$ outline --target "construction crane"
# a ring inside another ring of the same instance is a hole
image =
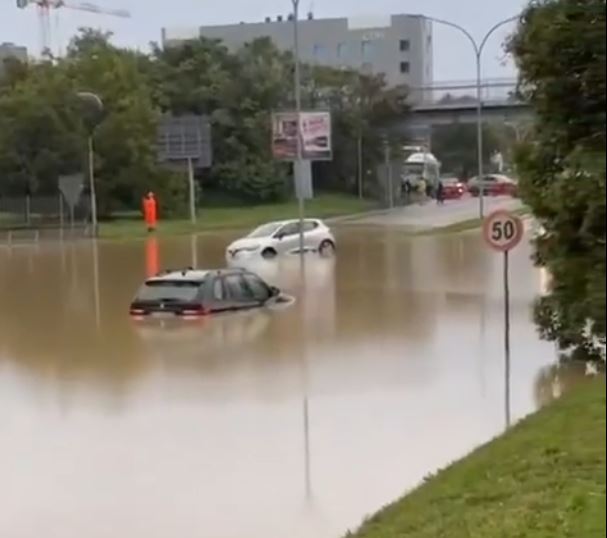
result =
[[[50,9],[66,8],[81,11],[124,18],[128,18],[132,15],[126,10],[118,9],[106,9],[91,3],[85,2],[74,2],[62,0],[17,0],[17,8],[24,9],[31,5],[35,5],[38,10],[40,29],[41,55],[52,56],[52,42],[50,18]]]

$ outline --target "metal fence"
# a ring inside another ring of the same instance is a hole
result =
[[[48,237],[88,235],[90,229],[90,199],[87,195],[82,196],[78,204],[72,209],[66,202],[62,194],[43,196],[0,197],[0,242],[11,243],[19,241],[36,241]]]

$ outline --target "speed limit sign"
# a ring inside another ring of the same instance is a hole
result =
[[[522,220],[516,215],[506,210],[497,210],[486,217],[483,222],[483,235],[489,246],[503,254],[504,312],[504,342],[505,364],[506,426],[510,427],[510,298],[509,275],[509,251],[519,244],[524,232],[524,226]]]
[[[486,217],[483,223],[483,232],[486,242],[494,249],[501,252],[506,252],[514,248],[521,241],[524,231],[524,226],[522,220],[516,215],[506,210],[497,210]]]

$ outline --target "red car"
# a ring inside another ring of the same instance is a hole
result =
[[[498,196],[502,195],[509,196],[517,196],[518,189],[515,181],[509,177],[499,174],[488,174],[483,177],[483,182],[479,181],[477,176],[469,180],[468,189],[472,196],[479,196],[481,187],[482,184],[483,194],[486,196]]]
[[[441,182],[443,186],[443,198],[446,200],[460,199],[467,191],[466,185],[457,178],[442,178]]]

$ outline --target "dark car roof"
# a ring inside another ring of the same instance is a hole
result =
[[[234,268],[219,269],[203,270],[188,268],[181,270],[167,270],[147,279],[145,283],[154,282],[161,282],[165,281],[170,282],[182,281],[193,282],[199,282],[201,283],[209,277],[224,276],[234,274],[240,274],[248,272],[242,269]]]

